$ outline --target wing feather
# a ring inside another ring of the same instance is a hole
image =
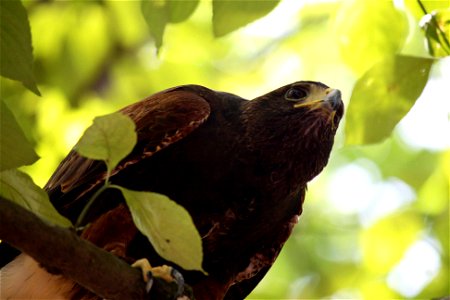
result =
[[[112,172],[112,176],[127,167],[153,155],[170,145],[184,138],[201,125],[210,116],[210,105],[206,100],[188,86],[182,86],[158,93],[126,107],[120,111],[131,118],[135,123],[138,137],[138,141],[132,152],[124,159],[118,165]],[[105,180],[106,176],[106,167],[103,162],[85,158],[72,150],[61,163],[44,188],[48,191],[53,203],[57,208],[65,207],[69,204],[65,201],[75,201]],[[78,187],[82,187],[79,193],[69,200],[59,196],[69,193]]]

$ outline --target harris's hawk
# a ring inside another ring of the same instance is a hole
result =
[[[134,149],[114,170],[110,179],[112,183],[134,190],[157,192],[166,195],[188,210],[202,238],[204,257],[203,266],[208,275],[190,271],[182,271],[187,283],[192,286],[196,299],[243,299],[265,275],[275,260],[301,214],[307,183],[322,171],[327,163],[338,125],[343,114],[343,105],[340,92],[318,82],[300,81],[282,87],[249,101],[233,94],[215,91],[198,85],[185,85],[162,91],[121,110],[136,123],[138,142]],[[135,260],[145,257],[154,265],[169,264],[158,256],[148,241],[134,226],[120,192],[112,189],[102,193],[89,210],[86,221],[92,224],[81,234],[84,238],[127,259]],[[106,175],[106,166],[101,162],[85,158],[72,151],[61,163],[45,187],[52,202],[59,212],[74,222],[91,196],[102,185]],[[34,298],[45,297],[87,298],[93,296],[67,280],[55,277],[42,270],[36,271],[37,264],[23,253],[3,270],[9,279],[3,282],[3,296]],[[47,277],[57,287],[58,291],[31,283],[37,275]],[[23,279],[30,271],[34,270],[33,276]]]

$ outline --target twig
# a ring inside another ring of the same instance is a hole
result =
[[[444,41],[447,47],[447,49],[450,49],[450,43],[445,33],[440,27],[434,15],[432,14],[430,14],[431,18],[431,21],[436,28]],[[421,0],[417,0],[420,7],[424,14],[424,15],[428,15],[429,14],[426,9]]]

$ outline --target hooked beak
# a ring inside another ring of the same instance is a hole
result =
[[[326,96],[324,100],[326,102],[328,102],[335,111],[338,111],[343,108],[343,105],[341,97],[341,92],[337,89],[333,89],[329,88],[325,91],[326,95]]]
[[[326,95],[324,101],[330,104],[331,108],[341,117],[344,112],[344,104],[342,101],[341,95],[341,91],[336,89],[328,88],[325,92]]]

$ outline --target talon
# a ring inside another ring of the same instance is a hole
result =
[[[177,270],[173,268],[172,267],[171,275],[174,280],[176,283],[178,288],[177,291],[177,297],[182,295],[184,291],[184,285],[185,283],[183,275]]]
[[[144,258],[145,259],[141,259],[137,260],[131,265],[132,267],[141,269],[144,282],[146,282],[146,286],[145,289],[147,293],[149,293],[153,285],[153,276],[152,269],[151,265],[148,260]]]
[[[150,270],[148,273],[147,271],[147,275],[148,281],[147,281],[145,289],[147,293],[149,293],[153,285],[154,280],[153,279],[153,275]]]
[[[146,287],[146,291],[149,292],[153,284],[153,277],[158,277],[162,279],[167,282],[175,282],[177,285],[177,296],[181,296],[184,291],[184,278],[181,273],[177,270],[169,266],[165,265],[160,266],[156,267],[152,267],[148,260],[144,258],[145,259],[140,259],[135,261],[131,266],[137,268],[141,269],[143,278],[146,283],[147,283]]]
[[[131,265],[132,267],[141,269],[143,278],[143,280],[148,283],[151,278],[148,273],[152,274],[152,267],[148,260],[144,258],[145,259],[141,259],[137,260]]]

